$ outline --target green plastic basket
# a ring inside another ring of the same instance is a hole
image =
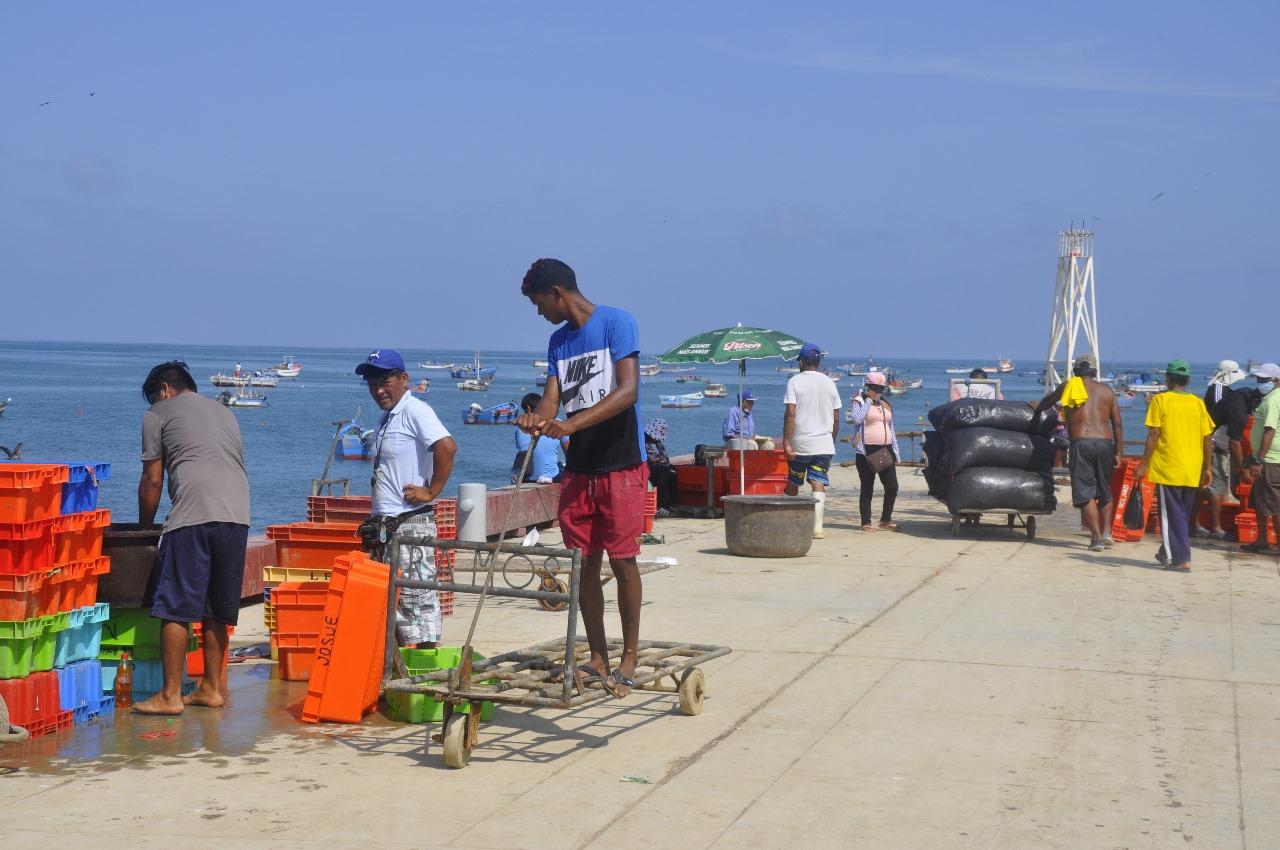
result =
[[[22,678],[34,671],[38,672],[52,670],[56,651],[57,633],[69,628],[71,612],[57,614],[19,621],[0,621],[0,679]]]
[[[389,691],[384,695],[389,715],[394,719],[413,724],[444,721],[444,704],[430,695]],[[461,660],[461,647],[438,647],[434,649],[417,649],[401,648],[400,653],[410,676],[419,675],[435,670],[456,667]],[[480,719],[487,722],[492,716],[494,707],[492,702],[486,701],[482,703]],[[461,713],[469,713],[470,706],[463,703],[454,710]],[[473,651],[472,656],[473,661],[483,660],[484,656]],[[484,684],[491,684],[497,680],[486,680]]]

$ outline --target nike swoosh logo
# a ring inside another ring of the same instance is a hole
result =
[[[581,388],[596,376],[603,374],[603,369],[590,373],[576,384],[562,391],[562,397],[566,399],[572,399],[577,397]]]

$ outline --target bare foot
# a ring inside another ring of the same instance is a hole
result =
[[[225,705],[225,700],[222,694],[202,680],[200,685],[190,694],[183,698],[182,702],[186,705],[220,708]]]
[[[174,700],[167,700],[162,693],[157,693],[140,703],[135,704],[132,709],[135,714],[157,716],[176,716],[182,714],[184,707],[184,702],[180,697]]]

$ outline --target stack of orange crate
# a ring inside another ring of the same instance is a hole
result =
[[[1123,458],[1113,473],[1112,488],[1112,496],[1115,507],[1114,517],[1111,531],[1114,540],[1131,542],[1140,540],[1147,531],[1146,522],[1143,529],[1131,530],[1125,527],[1124,522],[1125,510],[1137,485],[1135,474],[1141,458]],[[1141,491],[1145,516],[1149,519],[1154,517],[1155,491],[1154,485],[1144,479],[1141,483]]]
[[[440,539],[453,540],[457,538],[457,503],[455,499],[441,499],[436,502],[435,511],[436,537]],[[435,561],[438,581],[453,581],[457,558],[457,551],[452,549],[435,549]],[[454,593],[441,591],[439,597],[442,617],[452,616],[455,610],[456,599]]]

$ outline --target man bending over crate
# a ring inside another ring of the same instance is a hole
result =
[[[227,407],[200,395],[185,363],[174,361],[154,366],[143,384],[143,395],[151,406],[143,415],[142,440],[143,470],[138,489],[138,514],[141,528],[153,527],[166,473],[171,506],[165,519],[154,571],[148,590],[151,616],[161,620],[162,691],[133,707],[135,713],[153,715],[179,715],[187,704],[222,708],[227,698],[222,686],[228,627],[238,622],[250,514],[249,490],[244,465],[241,435],[234,414]],[[181,689],[190,623],[203,623],[204,676],[195,691],[183,699]]]
[[[573,269],[557,259],[538,259],[523,278],[521,291],[547,321],[561,326],[551,335],[548,354],[549,369],[544,393],[535,411],[521,415],[516,424],[527,433],[555,439],[570,436],[558,512],[565,547],[583,552],[580,605],[590,650],[589,663],[578,667],[579,687],[598,682],[616,697],[626,697],[634,686],[642,590],[636,559],[639,553],[648,474],[638,402],[639,344],[637,321],[625,310],[592,304],[579,290]],[[616,669],[610,670],[604,623],[604,597],[600,579],[603,554],[607,553],[617,583],[624,649]],[[555,418],[562,403],[568,417],[564,422]]]

